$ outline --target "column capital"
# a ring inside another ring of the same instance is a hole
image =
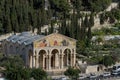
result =
[[[61,53],[60,58],[63,58],[64,55],[62,54]]]
[[[49,53],[48,58],[51,58],[52,55],[51,56]]]
[[[45,55],[46,58],[49,58],[49,55]]]

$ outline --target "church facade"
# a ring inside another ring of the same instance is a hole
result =
[[[2,42],[3,52],[6,55],[21,55],[25,63],[25,66],[32,68],[39,68],[39,67],[43,69],[48,72],[56,72],[65,71],[68,67],[69,66],[74,67],[76,62],[76,40],[66,36],[62,35],[58,33],[54,33],[46,36],[40,35],[33,35],[29,32],[23,32],[23,33],[15,35],[13,35],[10,37],[6,39]]]

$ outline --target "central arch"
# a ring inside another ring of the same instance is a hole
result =
[[[59,68],[59,51],[57,49],[53,49],[55,50],[52,50],[51,57],[51,67],[52,69],[56,69]]]
[[[67,48],[67,49],[64,50],[64,58],[63,56],[64,67],[70,66],[71,62],[70,64],[71,60],[71,50]]]
[[[47,54],[45,50],[40,50],[39,54],[39,58],[38,63],[39,61],[39,67],[44,68],[42,69],[46,69],[46,54]]]

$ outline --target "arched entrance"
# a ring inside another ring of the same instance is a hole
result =
[[[56,49],[54,49],[51,54],[51,67],[52,69],[56,69],[59,68],[59,51]]]
[[[39,58],[38,63],[39,61],[39,67],[44,68],[42,69],[46,69],[46,51],[44,50],[40,50],[39,54]]]
[[[70,66],[71,62],[70,64],[71,60],[71,50],[69,49],[65,49],[64,51],[64,55],[63,59],[64,67]]]
[[[29,50],[28,56],[29,58],[29,67],[32,68],[33,64],[32,60],[33,62],[33,54],[32,50]],[[23,50],[24,52],[24,49]]]

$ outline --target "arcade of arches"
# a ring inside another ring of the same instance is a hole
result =
[[[36,49],[34,54],[32,55],[30,50],[29,52],[29,65],[32,69],[33,67],[40,68],[38,67],[42,68],[47,71],[62,70],[67,69],[68,66],[75,66],[76,55],[75,52],[75,48],[68,48],[64,47],[66,48],[60,47],[62,48],[58,47],[60,48],[51,48],[45,49],[45,48],[38,50],[40,49]]]

